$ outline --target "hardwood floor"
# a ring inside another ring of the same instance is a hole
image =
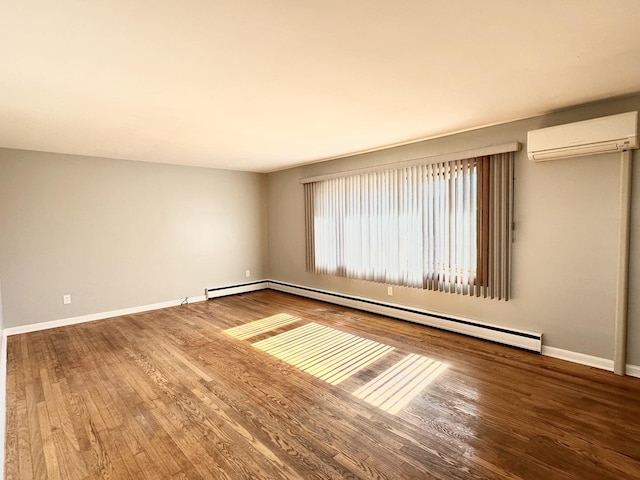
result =
[[[189,305],[8,337],[6,479],[334,479],[357,478],[390,479],[640,479],[640,380],[391,319],[271,291],[262,291]],[[231,328],[265,319],[237,330]]]

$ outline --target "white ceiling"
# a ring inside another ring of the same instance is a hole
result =
[[[0,146],[4,147],[263,172],[375,148],[528,117],[577,104],[640,91],[640,0],[631,0],[183,0],[0,0]]]

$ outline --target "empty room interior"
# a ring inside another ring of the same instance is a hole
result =
[[[640,479],[640,236],[640,180],[638,126],[640,96],[640,3],[635,0],[525,1],[217,1],[103,2],[8,0],[0,8],[0,426],[1,476],[13,479]]]

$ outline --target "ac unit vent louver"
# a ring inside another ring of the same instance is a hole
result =
[[[535,161],[543,161],[622,151],[638,148],[637,124],[638,120],[638,112],[636,111],[573,123],[529,131],[527,141],[528,159]]]

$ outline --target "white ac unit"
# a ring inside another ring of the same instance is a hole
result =
[[[636,111],[562,125],[534,130],[528,132],[527,145],[528,156],[531,161],[543,161],[622,151],[638,148],[638,112]]]

